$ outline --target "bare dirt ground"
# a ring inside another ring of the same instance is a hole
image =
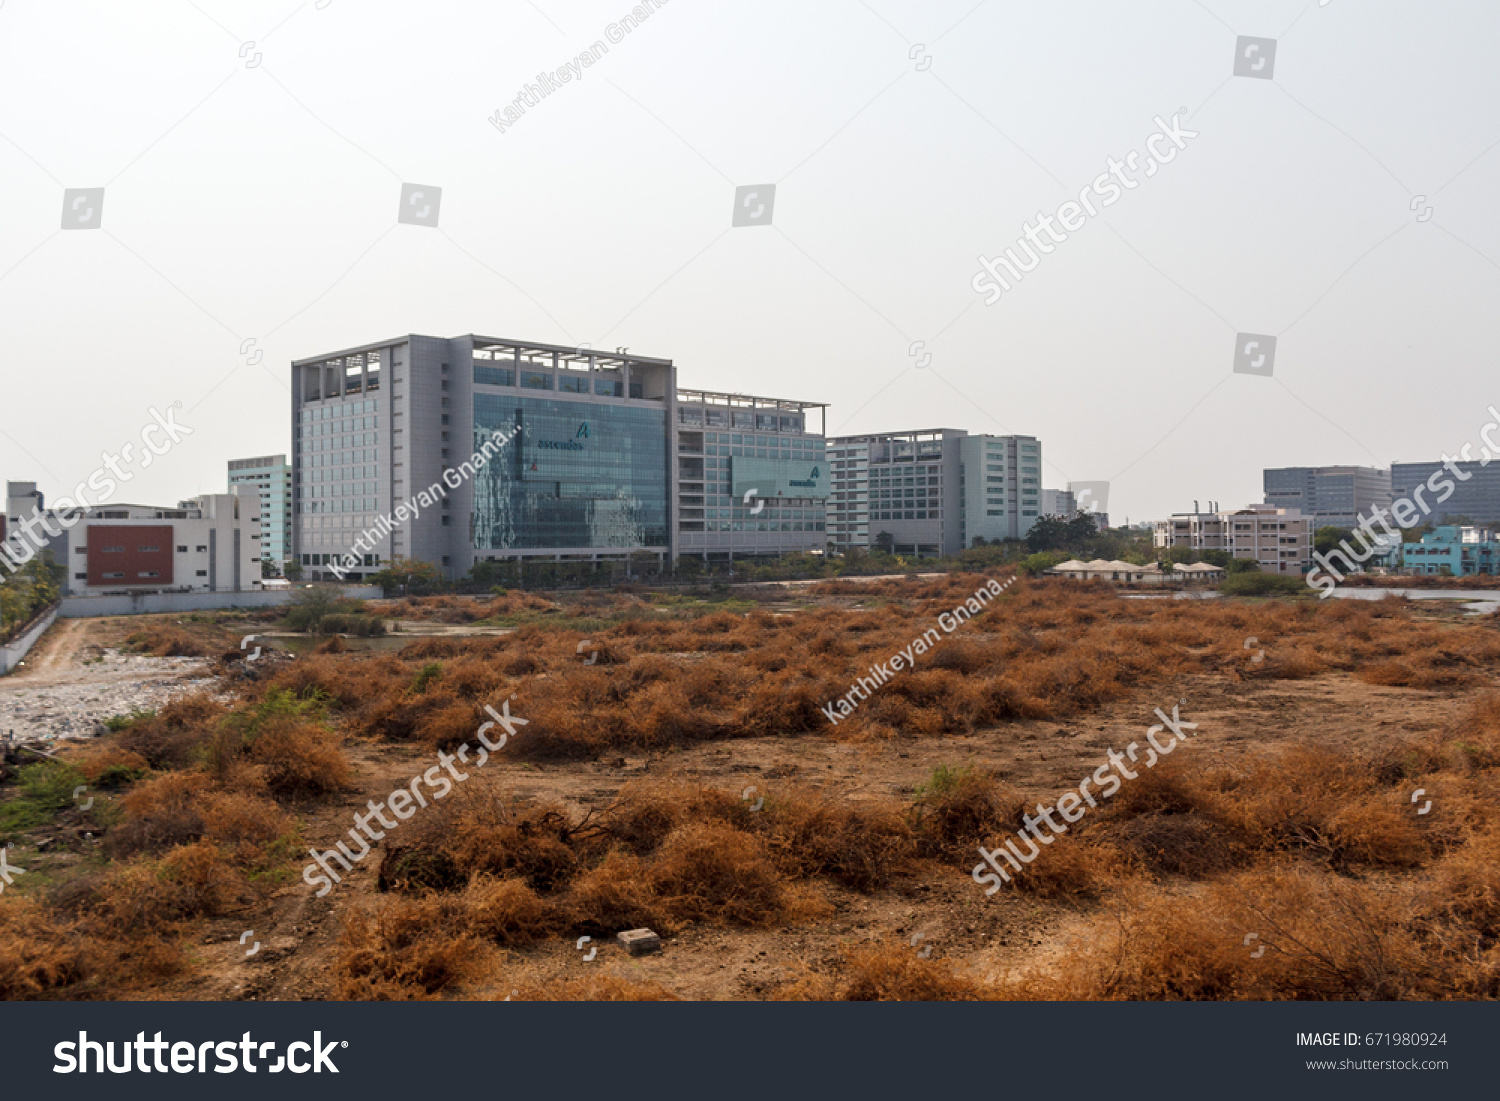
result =
[[[0,731],[18,739],[89,736],[97,724],[110,717],[160,707],[175,695],[198,690],[209,684],[207,660],[196,658],[154,658],[122,654],[116,649],[126,633],[118,619],[60,619],[38,642],[22,667],[0,680]]]
[[[1157,707],[1198,724],[1197,738],[1178,749],[1201,769],[1295,744],[1371,750],[1397,732],[1410,735],[1451,725],[1472,699],[1495,685],[1429,690],[1374,686],[1343,673],[1298,680],[1247,678],[1232,670],[1183,677],[1169,687],[1139,692],[1069,723],[1018,720],[963,736],[852,743],[816,734],[701,743],[656,754],[553,764],[494,759],[468,782],[479,789],[562,804],[577,815],[609,806],[627,784],[658,781],[697,783],[752,800],[793,782],[850,802],[907,797],[941,766],[991,770],[1032,799],[1050,801],[1131,742],[1142,743]],[[983,979],[1026,973],[1063,957],[1098,915],[1100,903],[1056,903],[1013,891],[989,897],[969,877],[974,858],[929,869],[878,894],[864,895],[829,884],[821,889],[834,910],[828,919],[783,930],[692,926],[664,940],[661,953],[633,959],[616,943],[595,941],[591,961],[569,940],[511,950],[499,974],[460,996],[497,999],[599,973],[662,986],[680,999],[759,999],[813,970],[834,968],[841,950],[864,942],[905,943]],[[316,999],[336,996],[331,977],[344,917],[356,909],[377,912],[386,900],[374,888],[383,846],[401,839],[396,832],[323,899],[298,878],[240,914],[196,923],[189,970],[147,996],[189,1000]],[[108,702],[119,686],[181,692],[203,677],[201,659],[122,658],[113,664],[105,651],[133,629],[132,621],[65,621],[42,640],[23,674],[0,680],[0,721],[25,694],[94,693],[111,714],[129,709]],[[434,754],[413,746],[346,742],[354,779],[342,798],[297,807],[304,844],[327,850],[352,824],[352,816],[435,763]],[[1423,609],[1435,619],[1460,616],[1460,609]],[[1190,898],[1194,885],[1174,887]],[[433,624],[412,624],[426,635]]]
[[[1413,733],[1450,723],[1472,694],[1373,687],[1343,675],[1296,681],[1234,681],[1207,675],[1185,678],[1174,697],[1146,693],[1076,723],[1016,722],[967,736],[878,745],[848,745],[817,737],[752,739],[703,745],[648,758],[552,765],[493,762],[471,782],[503,793],[562,802],[577,813],[608,805],[626,783],[647,779],[680,780],[756,796],[775,791],[779,782],[796,781],[853,801],[907,794],[942,764],[996,769],[1018,788],[1042,799],[1072,786],[1106,760],[1106,750],[1141,741],[1158,705],[1168,713],[1178,700],[1182,717],[1199,724],[1196,740],[1182,748],[1203,766],[1291,742],[1344,748],[1376,745],[1394,728]],[[666,940],[660,954],[632,959],[619,945],[603,943],[592,962],[570,942],[512,951],[502,978],[467,995],[503,999],[523,985],[545,988],[593,969],[639,982],[656,982],[685,1000],[758,999],[813,968],[834,966],[840,948],[864,941],[916,940],[911,949],[955,960],[985,979],[1042,966],[1070,949],[1089,911],[1009,892],[987,899],[964,863],[872,897],[829,887],[834,916],[821,924],[785,930],[731,930],[698,926]],[[340,916],[352,907],[380,907],[374,888],[380,845],[323,900],[300,881],[283,890],[264,909],[214,924],[199,948],[197,974],[159,992],[162,997],[195,999],[306,999],[332,996],[327,976],[339,936]],[[357,789],[341,802],[306,807],[303,834],[309,843],[328,849],[369,799],[380,799],[434,762],[430,755],[407,747],[353,745]]]

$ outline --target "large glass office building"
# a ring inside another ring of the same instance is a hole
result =
[[[689,554],[709,562],[822,549],[827,475],[819,404],[677,389],[675,365],[664,359],[469,335],[450,339],[412,335],[293,363],[293,557],[312,578],[338,576],[358,580],[398,558],[432,562],[453,579],[480,561],[612,561],[645,554],[664,562]],[[351,571],[340,563],[350,553],[358,563]]]

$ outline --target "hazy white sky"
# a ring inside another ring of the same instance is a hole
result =
[[[832,433],[945,426],[1041,436],[1049,484],[1110,478],[1113,519],[1149,519],[1213,498],[1228,506],[1259,499],[1264,465],[1431,459],[1474,438],[1500,394],[1492,317],[1500,290],[1500,71],[1500,6],[1484,0],[1203,0],[1017,3],[1000,0],[672,0],[616,44],[605,30],[632,9],[628,0],[400,3],[363,0],[0,0],[0,475],[63,493],[170,403],[195,434],[134,479],[119,498],[163,502],[223,488],[227,459],[288,450],[288,361],[408,332],[492,334],[674,358],[682,385],[829,402]],[[994,256],[1144,141],[1180,107],[1194,137],[1172,162],[1076,230],[992,307],[971,286],[979,254]],[[610,51],[501,134],[486,119],[544,70],[555,71],[600,40]],[[1232,373],[1237,331],[1278,337],[1272,378]],[[105,188],[100,231],[61,231],[65,188]],[[736,186],[776,184],[772,225],[730,228]],[[442,188],[438,228],[396,222],[402,183]],[[1238,35],[1277,39],[1272,80],[1233,75]]]

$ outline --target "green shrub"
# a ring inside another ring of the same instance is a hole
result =
[[[46,824],[61,810],[74,804],[73,791],[87,782],[75,767],[59,761],[43,761],[21,768],[18,783],[21,793],[18,797],[0,806],[0,835]]]
[[[334,613],[323,617],[316,632],[327,635],[345,634],[357,637],[373,637],[383,635],[387,632],[382,618],[361,614]]]
[[[443,671],[442,663],[437,662],[430,662],[422,667],[418,672],[409,690],[410,694],[423,694],[430,683],[441,678]]]
[[[1307,592],[1309,588],[1302,577],[1256,572],[1234,573],[1219,584],[1218,591],[1225,595],[1258,596],[1283,594],[1294,595]]]

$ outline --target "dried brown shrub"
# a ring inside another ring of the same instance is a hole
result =
[[[287,717],[265,723],[256,735],[249,751],[248,759],[260,768],[266,788],[276,797],[290,799],[326,796],[345,788],[350,780],[349,764],[335,734],[319,723]]]
[[[13,890],[0,900],[0,1000],[17,1000],[44,997],[80,981],[90,970],[84,945],[71,925],[36,900],[19,896]]]
[[[431,895],[419,898],[392,897],[372,913],[357,909],[349,910],[344,917],[335,965],[336,996],[348,1000],[413,1000],[433,998],[458,983],[479,973],[483,969],[482,940],[467,929],[467,906],[461,898],[445,895]]]
[[[957,973],[947,961],[933,957],[923,958],[911,947],[905,943],[860,945],[846,949],[841,953],[841,964],[836,972],[810,973],[778,990],[777,1000],[854,1001],[968,1001],[985,1000],[990,996],[981,983]]]

